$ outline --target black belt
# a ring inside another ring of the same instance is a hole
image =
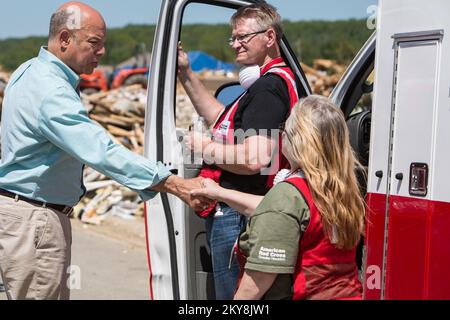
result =
[[[63,205],[59,205],[50,203],[43,202],[36,200],[27,198],[8,191],[3,189],[0,189],[0,195],[11,198],[15,199],[17,201],[21,200],[26,202],[40,206],[46,208],[50,208],[58,211],[68,216],[70,216],[71,215],[73,211],[73,207]]]

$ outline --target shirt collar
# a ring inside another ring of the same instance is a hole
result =
[[[56,66],[63,72],[62,75],[71,85],[75,90],[78,87],[81,77],[77,74],[61,60],[50,52],[49,52],[47,47],[41,47],[38,57],[39,59],[52,64]]]

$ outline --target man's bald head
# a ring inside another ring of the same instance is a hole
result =
[[[106,38],[106,25],[100,13],[88,5],[78,2],[68,2],[63,5],[53,14],[51,19],[48,46],[49,51],[60,59],[73,70],[78,74],[86,73],[89,74],[97,67],[101,58],[105,53],[104,45]]]
[[[73,34],[77,31],[85,28],[89,28],[93,27],[98,28],[106,28],[104,20],[100,13],[93,8],[81,2],[72,1],[64,4],[60,7],[57,10],[51,17],[49,35],[49,40],[56,38],[62,30],[69,30]]]

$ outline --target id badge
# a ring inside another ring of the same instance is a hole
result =
[[[215,140],[220,140],[218,141],[222,142],[226,141],[227,134],[230,126],[230,121],[226,120],[222,122],[216,132],[215,136]]]

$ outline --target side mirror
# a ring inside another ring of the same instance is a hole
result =
[[[349,130],[350,140],[351,145],[357,156],[362,165],[367,166],[369,159],[370,138],[371,120],[371,110],[367,110],[358,113],[349,117],[347,121],[347,125]]]
[[[232,82],[224,85],[218,88],[215,94],[216,99],[221,103],[226,106],[230,105],[233,102],[243,93],[245,92],[245,89],[241,86],[239,82]]]

